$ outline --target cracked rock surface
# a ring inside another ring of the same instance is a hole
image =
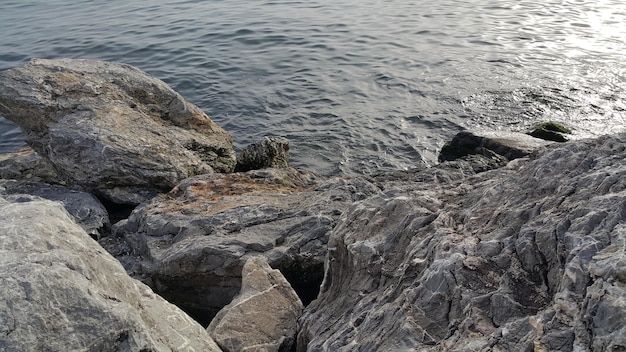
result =
[[[0,351],[216,351],[221,351],[205,330],[182,311],[155,294],[149,287],[129,277],[122,266],[75,223],[60,203],[46,200],[21,201],[16,204],[0,196],[0,298]]]
[[[24,132],[26,141],[38,154],[47,159],[68,185],[82,187],[116,203],[137,204],[161,191],[168,191],[183,179],[194,175],[215,172],[230,172],[234,169],[236,160],[231,137],[196,106],[188,102],[163,82],[130,65],[88,60],[62,59],[53,60],[33,59],[21,67],[0,72],[0,114],[19,125]]]
[[[549,147],[532,160],[516,161],[503,168],[481,173],[456,182],[442,183],[390,183],[383,193],[355,203],[341,218],[329,239],[326,272],[319,298],[308,306],[300,320],[298,351],[407,350],[453,351],[612,351],[626,349],[626,171],[626,135],[615,135]]]
[[[238,293],[241,287],[241,272],[246,260],[251,257],[261,256],[274,268],[280,270],[304,301],[311,300],[316,296],[323,274],[323,266],[328,237],[338,218],[349,205],[380,191],[372,183],[360,178],[347,179],[341,178],[325,179],[307,171],[286,168],[257,170],[244,173],[200,175],[183,181],[170,193],[139,206],[128,219],[117,223],[113,230],[117,236],[123,237],[134,255],[119,258],[133,276],[148,284],[159,294],[183,308],[205,324]]]

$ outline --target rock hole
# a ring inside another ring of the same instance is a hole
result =
[[[120,221],[128,218],[136,206],[127,204],[118,204],[104,198],[98,197],[98,199],[108,212],[110,223],[114,224]]]
[[[279,268],[283,275],[291,285],[294,290],[300,298],[305,307],[309,305],[313,300],[317,298],[324,275],[324,263],[318,263],[302,267],[301,263],[294,263],[294,265]]]

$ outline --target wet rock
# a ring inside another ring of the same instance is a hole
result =
[[[536,125],[528,134],[533,137],[544,140],[550,141],[561,142],[565,142],[569,139],[564,135],[573,133],[570,129],[559,123],[549,121]]]
[[[72,190],[60,185],[51,185],[44,183],[0,179],[0,195],[11,201],[16,203],[27,202],[37,198],[41,198],[61,202],[66,210],[80,227],[92,237],[97,238],[107,235],[110,229],[110,223],[107,211],[97,198],[88,193]]]
[[[74,223],[60,203],[43,200],[14,203],[0,197],[0,283],[0,351],[177,351],[185,350],[206,351],[221,351],[204,329],[179,309],[152,292],[147,286],[129,277],[120,264]]]
[[[298,293],[305,304],[316,297],[323,274],[323,266],[328,237],[338,218],[349,205],[379,191],[377,187],[360,178],[348,179],[338,178],[326,180],[310,172],[290,168],[257,170],[244,173],[201,175],[185,180],[170,193],[138,207],[127,220],[122,221],[114,226],[115,235],[124,238],[140,261],[134,263],[132,258],[120,258],[133,275],[147,283],[158,293],[185,309],[200,321],[208,325],[210,319],[238,293],[241,287],[241,272],[247,258],[261,256],[274,268],[279,269]]]
[[[161,191],[168,191],[183,179],[194,175],[215,172],[232,172],[236,162],[231,137],[196,106],[186,101],[163,82],[129,65],[107,62],[65,59],[53,60],[33,59],[24,66],[0,72],[0,114],[19,125],[25,133],[26,141],[37,153],[46,158],[70,185],[77,185],[119,203],[137,203]]]
[[[206,329],[224,351],[291,351],[295,344],[297,321],[303,309],[302,303],[288,282],[279,271],[271,268],[264,259],[256,256],[247,260],[242,270],[242,285],[241,290],[234,300],[220,311]]]
[[[64,179],[45,158],[43,158],[30,148],[25,149],[12,153],[0,154],[0,179],[7,179],[22,180],[34,182],[40,182],[52,184],[65,184]]]
[[[453,351],[482,350],[586,350],[618,350],[626,348],[626,262],[623,248],[626,238],[626,134],[551,146],[531,158],[451,183],[395,183],[381,194],[356,203],[343,215],[331,235],[324,279],[319,297],[306,308],[300,321],[298,351],[383,350],[430,350]]]
[[[260,141],[249,145],[241,151],[237,158],[237,163],[235,171],[240,172],[268,168],[285,168],[289,167],[289,142],[285,138],[273,137],[265,137]]]
[[[549,144],[547,142],[534,138],[522,133],[498,131],[496,132],[482,132],[475,134],[471,132],[460,132],[449,142],[443,146],[438,158],[440,162],[462,159],[471,163],[476,172],[482,172],[500,167],[512,160],[527,156],[534,151]]]

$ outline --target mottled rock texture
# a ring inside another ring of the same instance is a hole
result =
[[[44,200],[16,203],[0,198],[0,289],[0,351],[220,351],[207,332],[182,311],[152,292],[149,287],[129,277],[119,263],[107,253],[72,220],[60,203]]]
[[[613,351],[626,349],[626,134],[551,146],[531,159],[509,163],[506,167],[451,182],[391,182],[383,193],[355,203],[341,218],[329,239],[325,278],[319,297],[308,306],[300,320],[298,351],[390,351],[395,350],[457,351]]]
[[[0,154],[0,179],[8,179],[21,180],[35,182],[42,182],[52,184],[64,184],[65,180],[46,159],[37,154],[32,148],[27,148],[13,153]]]
[[[297,321],[303,311],[303,305],[296,293],[281,273],[277,269],[272,269],[264,259],[259,257],[254,257],[247,260],[242,270],[242,285],[241,290],[234,300],[220,311],[212,321],[207,330],[222,349],[229,352],[242,351],[264,351],[269,352],[292,351],[295,346]]]
[[[128,219],[115,225],[113,230],[117,236],[123,236],[136,257],[119,258],[134,276],[149,284],[155,291],[180,306],[208,325],[208,321],[239,292],[241,285],[241,271],[248,257],[263,256],[272,267],[280,270],[305,302],[316,296],[323,274],[323,266],[328,237],[339,216],[352,203],[379,191],[377,187],[362,179],[348,179],[338,178],[326,180],[309,172],[289,168],[256,170],[244,173],[201,175],[185,180],[170,193],[138,207]]]
[[[160,191],[168,191],[181,180],[194,175],[214,172],[232,172],[236,162],[231,137],[196,106],[186,101],[163,82],[131,66],[117,63],[86,60],[59,59],[55,60],[33,59],[24,66],[0,72],[0,114],[19,125],[24,131],[27,143],[39,154],[48,160],[66,181],[68,185],[78,185],[118,203],[138,203]]]
[[[9,200],[16,203],[23,202],[27,202],[37,197],[60,202],[76,223],[84,229],[91,237],[98,238],[107,234],[110,230],[110,223],[107,211],[97,198],[88,193],[72,190],[60,185],[52,185],[44,183],[12,180],[4,180],[0,179],[0,195]]]
[[[260,141],[249,145],[240,152],[237,157],[237,163],[235,171],[242,172],[253,170],[268,168],[285,168],[289,167],[289,142],[285,138],[275,137],[265,137]]]

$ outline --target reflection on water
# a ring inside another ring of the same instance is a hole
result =
[[[422,162],[433,163],[439,147],[456,132],[465,128],[523,130],[538,120],[557,119],[574,127],[579,137],[623,131],[626,117],[625,89],[626,5],[616,0],[583,1],[567,0],[532,1],[454,0],[431,1],[323,0],[302,1],[286,0],[176,0],[164,2],[111,0],[106,2],[47,0],[4,1],[0,19],[0,69],[18,66],[31,57],[71,57],[120,61],[137,66],[168,82],[185,97],[205,110],[216,122],[232,133],[238,148],[265,135],[280,135],[291,139],[293,165],[313,168],[325,173],[349,172],[366,173],[389,168],[406,168]],[[0,153],[14,149],[21,143],[15,128],[0,120]]]

